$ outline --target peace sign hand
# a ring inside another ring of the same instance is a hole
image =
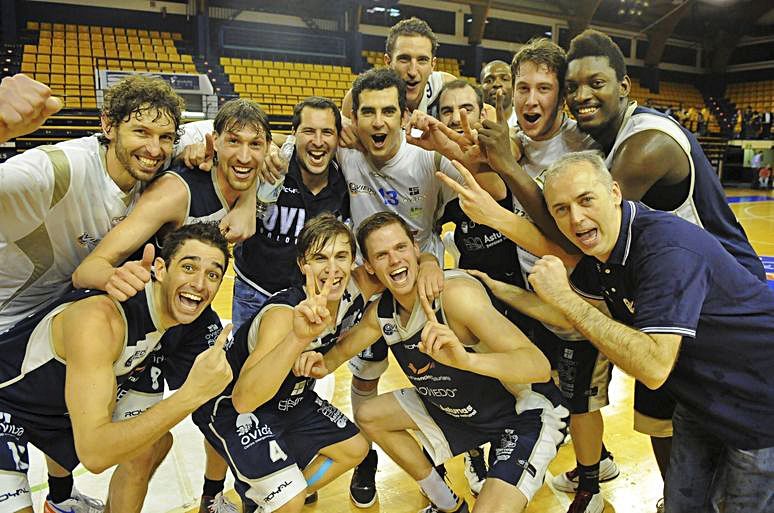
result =
[[[471,356],[466,350],[456,335],[448,326],[437,321],[435,313],[431,305],[425,298],[420,296],[420,302],[428,321],[423,329],[420,342],[418,346],[419,350],[441,364],[462,369],[466,369]]]
[[[322,334],[331,321],[331,315],[327,307],[327,298],[332,288],[333,279],[330,275],[318,293],[316,279],[309,264],[304,264],[304,271],[306,282],[306,299],[300,303],[294,308],[293,331],[298,340],[306,345]]]
[[[460,184],[443,173],[437,172],[436,176],[458,194],[459,202],[460,206],[467,216],[476,223],[491,226],[492,221],[507,211],[494,200],[491,195],[480,186],[468,169],[458,162],[454,160],[453,164],[464,178],[465,184]]]

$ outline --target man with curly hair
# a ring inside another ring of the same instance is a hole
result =
[[[152,179],[171,155],[178,136],[183,101],[165,81],[132,75],[107,90],[101,116],[102,134],[31,149],[0,164],[0,257],[3,264],[0,273],[0,331],[5,331],[68,291],[73,271],[113,226],[125,217],[139,196],[142,184]],[[55,505],[65,503],[77,513],[101,511],[101,505],[76,491],[71,474],[48,458],[50,491],[46,504],[46,511],[58,511]]]

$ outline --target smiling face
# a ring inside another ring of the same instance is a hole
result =
[[[215,134],[214,148],[217,154],[218,164],[217,171],[233,191],[241,192],[250,188],[256,179],[258,169],[263,163],[267,147],[266,135],[263,131],[247,125],[241,128],[228,128],[221,134]]]
[[[176,127],[172,118],[166,112],[160,112],[156,109],[144,107],[134,113],[117,125],[110,125],[106,118],[102,119],[103,132],[109,141],[107,158],[110,174],[116,176],[126,173],[134,180],[146,182],[151,180],[164,164],[167,158],[172,154],[174,141],[176,136]]]
[[[336,119],[334,113],[331,109],[320,109],[306,106],[302,109],[300,115],[300,122],[295,131],[296,140],[295,144],[296,156],[302,171],[315,175],[320,175],[326,172],[331,161],[335,155],[338,144],[338,132],[336,128]]]
[[[354,260],[349,235],[338,234],[326,240],[313,243],[306,252],[303,259],[299,260],[298,264],[303,274],[305,264],[310,266],[310,270],[314,277],[319,292],[328,280],[333,280],[332,287],[327,299],[329,303],[338,302],[345,291],[350,278]]]
[[[409,237],[400,224],[394,222],[376,229],[366,237],[367,257],[365,264],[367,271],[375,276],[393,295],[399,301],[404,298],[413,298],[418,274],[418,261],[420,253],[418,246]]]
[[[395,86],[379,90],[371,90],[367,89],[360,92],[359,105],[357,110],[354,114],[354,120],[357,126],[361,141],[365,147],[366,151],[377,164],[381,165],[397,154],[401,141],[401,125],[402,117],[399,105],[398,91]]]
[[[506,111],[511,107],[513,99],[513,79],[510,68],[505,62],[493,62],[484,67],[481,74],[481,82],[485,97],[485,102],[493,106],[496,106],[496,99],[497,91],[503,90],[503,104]]]
[[[190,239],[184,242],[170,259],[169,265],[165,266],[163,259],[157,258],[155,263],[157,280],[161,283],[163,305],[161,309],[168,325],[181,324],[188,324],[195,320],[213,300],[222,281],[226,264],[225,256],[221,249],[194,239]]]
[[[561,96],[561,88],[556,73],[548,68],[547,64],[540,64],[526,60],[520,64],[515,78],[514,95],[514,103],[520,128],[533,140],[545,140],[551,138],[558,132],[563,119],[561,108],[564,100]]]
[[[424,94],[427,82],[434,68],[436,60],[432,53],[432,41],[427,37],[418,35],[414,36],[402,35],[397,38],[391,55],[384,54],[384,64],[393,69],[406,84],[406,97],[407,107],[410,112],[418,108]]]
[[[451,128],[461,133],[462,131],[461,116],[461,110],[466,112],[469,124],[481,119],[481,111],[478,104],[478,97],[471,86],[444,90],[439,99],[439,118],[442,123]]]
[[[621,215],[620,211],[621,195],[618,184],[613,181],[611,187],[601,181],[597,173],[589,162],[575,163],[572,168],[551,176],[545,183],[544,194],[549,210],[561,232],[585,254],[594,257],[603,262],[607,261],[616,243],[620,229]]]
[[[627,106],[630,83],[628,76],[624,76],[622,81],[617,80],[615,69],[610,66],[608,58],[604,56],[589,56],[569,61],[566,79],[566,100],[570,111],[577,121],[580,128],[599,140],[604,138],[604,133],[618,131],[617,121],[622,118]]]

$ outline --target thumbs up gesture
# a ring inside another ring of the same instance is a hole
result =
[[[105,290],[110,296],[119,301],[124,301],[128,299],[144,289],[145,285],[151,280],[151,269],[155,256],[155,247],[151,244],[146,244],[143,253],[142,259],[138,261],[128,261],[121,266],[115,269],[107,283]]]

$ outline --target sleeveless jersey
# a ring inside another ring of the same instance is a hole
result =
[[[72,273],[110,229],[125,217],[139,195],[141,183],[125,194],[108,175],[105,160],[105,147],[100,144],[96,135],[59,143],[53,146],[40,146],[13,157],[0,166],[0,282],[0,333],[69,289]]]
[[[510,419],[514,413],[521,413],[525,411],[553,407],[552,401],[532,390],[531,385],[509,385],[510,391],[497,379],[441,364],[418,349],[422,331],[427,321],[420,302],[416,301],[406,326],[400,323],[397,303],[390,292],[386,290],[379,301],[377,313],[382,335],[407,378],[416,389],[426,407],[439,410],[462,421],[478,427],[500,425],[504,419]],[[474,278],[461,271],[444,271],[445,280],[470,279],[478,283]],[[434,307],[437,322],[447,323],[442,301],[436,301]],[[476,351],[476,346],[465,348],[469,351]]]
[[[184,225],[202,222],[218,222],[227,214],[230,208],[217,182],[217,174],[214,169],[210,173],[195,169],[190,169],[181,164],[176,170],[171,170],[166,173],[175,176],[181,180],[188,190],[188,201]]]
[[[429,77],[425,89],[425,93],[417,109],[435,117],[438,117],[437,108],[437,102],[439,95],[444,83],[442,73],[438,71],[433,71]]]
[[[51,329],[53,318],[73,302],[105,292],[90,290],[73,290],[50,305],[20,322],[11,329],[0,335],[0,404],[5,404],[13,411],[32,417],[52,419],[52,430],[64,422],[69,425],[64,394],[66,367],[64,362],[54,353]],[[133,374],[142,371],[143,363],[148,355],[157,348],[165,331],[160,328],[153,300],[152,281],[144,290],[123,303],[115,302],[124,320],[126,331],[122,352],[112,367],[120,392],[122,384],[131,379]],[[94,333],[94,344],[100,343],[99,334]]]
[[[606,159],[607,167],[611,168],[618,148],[630,137],[637,133],[648,130],[656,130],[667,135],[677,142],[688,158],[690,165],[690,174],[688,178],[688,194],[680,205],[670,211],[674,214],[690,222],[702,227],[715,236],[725,249],[755,276],[764,281],[766,277],[763,265],[748,240],[743,228],[727,204],[722,187],[715,171],[704,153],[695,136],[689,132],[670,117],[655,110],[637,106],[637,102],[632,102],[627,109],[626,116],[619,131],[614,144]],[[645,194],[641,201],[650,207],[655,198],[649,196],[650,192]]]
[[[541,175],[556,159],[567,153],[592,149],[598,147],[592,138],[580,130],[574,120],[564,114],[564,120],[558,132],[550,139],[538,141],[533,140],[522,131],[517,133],[523,148],[524,153],[520,162],[524,170],[542,187]],[[527,278],[539,258],[520,246],[519,246],[517,252],[525,286],[531,290]],[[569,340],[584,340],[584,337],[574,330],[563,329],[552,326],[544,325],[562,339]],[[529,218],[518,199],[514,197],[513,202],[514,213]]]
[[[233,346],[228,352],[229,361],[236,377],[250,354],[254,350],[261,321],[264,314],[274,308],[285,308],[292,309],[306,298],[306,293],[303,287],[294,286],[271,296],[251,321],[244,324],[236,333]],[[324,354],[331,349],[338,339],[345,334],[362,318],[367,302],[354,279],[351,278],[340,301],[335,328],[329,330],[308,345],[306,350],[313,350]],[[315,378],[297,377],[290,371],[283,381],[274,397],[258,408],[276,411],[288,411],[310,396],[304,392],[312,390]],[[233,388],[233,383],[227,390],[228,395]]]
[[[456,168],[445,158],[436,159],[435,154],[407,143],[402,135],[401,145],[395,156],[379,170],[361,151],[339,148],[338,159],[349,188],[350,206],[353,224],[356,228],[365,218],[377,212],[391,211],[401,216],[414,232],[421,251],[434,254],[439,262],[443,263],[444,247],[435,228],[447,203],[456,197],[456,193],[435,177],[435,170],[441,171],[460,183],[465,183]]]

